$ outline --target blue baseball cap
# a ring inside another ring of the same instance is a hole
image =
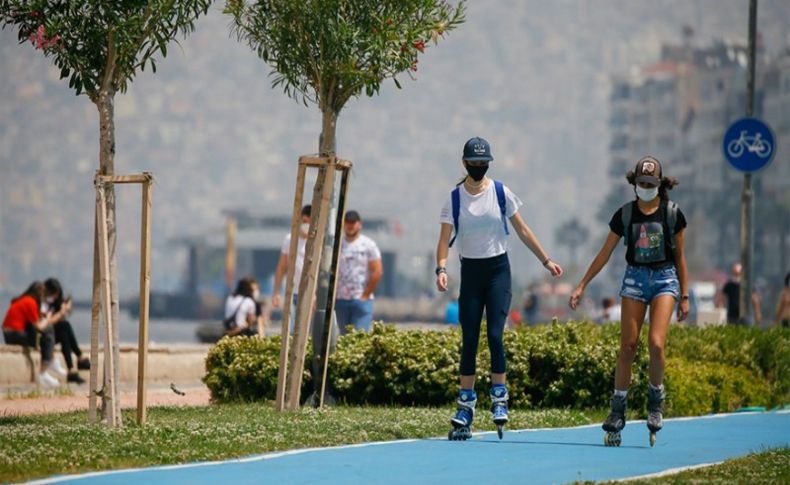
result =
[[[490,144],[484,139],[480,137],[474,137],[465,142],[463,153],[463,159],[469,161],[485,161],[489,162],[493,160],[491,153]]]

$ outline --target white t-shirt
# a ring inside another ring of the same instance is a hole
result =
[[[489,258],[503,254],[508,251],[507,236],[504,231],[500,210],[493,180],[484,191],[476,195],[470,195],[463,185],[459,186],[460,201],[459,216],[459,233],[454,244],[458,249],[460,256],[464,258],[479,259]],[[506,215],[507,219],[513,216],[523,204],[519,198],[511,192],[507,186],[503,186],[506,200]],[[440,222],[453,225],[451,193],[447,198],[440,215]]]
[[[294,295],[298,294],[305,255],[305,250],[307,238],[299,237],[297,245],[297,252],[295,262],[295,266],[293,278],[294,286],[293,291]],[[290,250],[291,234],[288,232],[283,242],[281,249],[281,254],[287,257]]]
[[[247,315],[251,315],[255,316],[256,312],[256,305],[252,298],[239,295],[235,296],[231,295],[226,299],[224,317],[225,319],[229,318],[235,314],[235,320],[237,327],[246,328],[249,326],[247,320]]]
[[[369,279],[369,262],[381,259],[381,253],[375,242],[367,236],[361,234],[352,242],[348,242],[344,237],[341,247],[339,266],[339,275],[336,299],[348,300],[359,299],[362,295]]]

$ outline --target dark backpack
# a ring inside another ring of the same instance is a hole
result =
[[[449,243],[449,247],[452,247],[459,232],[460,197],[460,188],[456,187],[451,193],[452,217],[453,217],[454,233],[452,238]],[[503,185],[500,181],[494,180],[494,185],[504,230],[505,234],[509,236],[509,231],[507,226],[506,209],[506,199]]]
[[[666,232],[669,236],[670,248],[674,256],[676,250],[675,229],[677,218],[678,207],[676,203],[670,200],[662,201],[659,210],[664,210],[664,215],[663,222]],[[623,234],[624,244],[627,248],[631,242],[631,230],[630,226],[633,208],[633,202],[629,202],[622,206],[621,219],[623,226]]]

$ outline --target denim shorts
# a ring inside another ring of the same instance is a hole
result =
[[[628,265],[623,280],[620,296],[629,298],[649,304],[655,298],[662,295],[671,295],[677,300],[679,296],[679,284],[676,268],[672,263],[658,268],[653,268],[642,266],[634,266]]]

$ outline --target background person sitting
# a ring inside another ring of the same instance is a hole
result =
[[[60,382],[47,371],[52,371],[62,377],[66,377],[66,371],[53,359],[54,335],[52,324],[62,318],[72,306],[65,304],[60,311],[47,314],[42,316],[40,310],[44,292],[44,284],[39,281],[35,281],[26,289],[24,293],[12,300],[2,323],[5,344],[36,348],[40,340],[41,363],[37,380],[38,384],[44,387],[56,387]]]
[[[60,320],[53,323],[55,343],[60,344],[62,353],[68,372],[67,381],[81,384],[86,381],[79,375],[78,370],[90,370],[90,360],[83,355],[75,336],[72,326],[68,319],[71,312],[71,298],[64,298],[61,284],[56,278],[49,278],[44,283],[45,290],[44,313],[50,312],[56,314],[65,308],[65,312]],[[72,357],[72,352],[77,359],[76,369]]]
[[[231,336],[242,335],[252,336],[257,334],[257,313],[256,302],[259,296],[259,289],[257,281],[250,277],[245,277],[240,279],[234,292],[226,300],[224,317],[225,335]]]

